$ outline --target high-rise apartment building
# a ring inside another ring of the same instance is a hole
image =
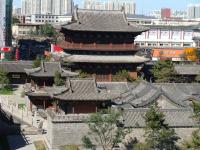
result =
[[[99,10],[121,10],[123,6],[124,8],[126,13],[129,14],[135,14],[136,4],[135,6],[134,0],[106,0],[108,1],[104,0],[84,0],[84,9]]]
[[[21,3],[21,14],[26,15],[30,15],[32,10],[31,8],[32,2],[32,0],[22,0]]]
[[[5,46],[11,46],[12,42],[11,24],[12,18],[12,0],[0,0],[0,21],[1,19],[0,24],[0,47]]]
[[[73,5],[73,1],[71,0],[22,0],[21,9],[22,7],[22,14],[25,15],[42,14],[46,14],[61,15],[70,14],[72,13]]]
[[[41,0],[31,0],[31,14],[41,14],[41,9],[42,11],[41,7],[42,5],[41,4]]]
[[[187,7],[187,13],[188,19],[200,19],[200,4],[189,4]]]

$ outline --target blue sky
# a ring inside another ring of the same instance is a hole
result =
[[[181,10],[185,10],[187,5],[187,4],[192,3],[200,3],[200,0],[135,0],[136,4],[136,13],[139,14],[146,14],[152,10],[159,9],[163,7],[168,7],[174,9]],[[14,2],[14,6],[16,6],[20,7],[20,1],[22,0],[13,0]],[[77,4],[82,5],[83,1],[84,0],[74,0],[75,4]]]

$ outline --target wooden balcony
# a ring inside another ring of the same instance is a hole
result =
[[[107,44],[95,44],[97,43],[90,44],[76,43],[72,43],[64,41],[61,42],[57,44],[59,45],[64,49],[68,49],[79,50],[83,49],[84,50],[94,50],[111,51],[138,51],[139,49],[139,47],[133,44],[125,44],[127,43],[121,44],[111,44],[113,43]]]

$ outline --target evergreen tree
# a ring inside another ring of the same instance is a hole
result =
[[[54,83],[56,86],[60,86],[64,85],[64,81],[61,77],[61,73],[57,71],[55,73],[54,79]]]
[[[177,148],[176,143],[179,138],[177,137],[175,132],[174,129],[169,128],[168,124],[165,123],[165,117],[163,113],[158,110],[155,106],[152,106],[146,113],[144,117],[146,126],[145,128],[145,132],[146,142],[152,149],[165,150],[176,150]]]
[[[200,148],[200,130],[199,129],[193,132],[190,140],[186,140],[183,142],[182,149],[185,150],[199,150]]]
[[[9,84],[9,80],[7,76],[7,72],[2,68],[0,68],[0,80],[1,88],[3,88]]]
[[[176,77],[176,73],[173,66],[172,62],[169,60],[161,60],[157,62],[156,63],[151,70],[151,72],[154,78],[155,82],[173,82],[177,79],[175,79]]]
[[[41,26],[40,33],[40,35],[44,36],[49,37],[55,38],[57,35],[58,34],[52,25],[46,23],[45,25]]]
[[[122,81],[126,81],[133,82],[135,79],[130,76],[127,70],[119,70],[113,77],[113,81],[118,81],[116,82]]]
[[[184,141],[182,147],[183,150],[199,150],[200,148],[200,102],[196,102],[194,100],[192,105],[193,109],[193,113],[194,113],[193,117],[197,123],[198,127],[197,125],[198,129],[193,132],[191,138],[192,139],[186,140]]]

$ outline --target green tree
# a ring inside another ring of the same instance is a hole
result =
[[[0,82],[1,88],[4,88],[9,84],[9,80],[7,76],[8,73],[2,68],[0,68]]]
[[[194,131],[193,132],[190,140],[186,140],[183,142],[182,149],[185,150],[199,150],[200,148],[200,130],[199,129]]]
[[[200,148],[200,102],[196,102],[194,100],[192,105],[193,109],[193,114],[194,112],[193,118],[196,120],[198,129],[193,132],[191,138],[192,139],[186,140],[184,141],[182,147],[183,150],[199,150]]]
[[[21,22],[20,21],[18,18],[14,17],[12,17],[12,24],[16,24]]]
[[[127,133],[127,131],[123,129],[124,128],[118,126],[120,117],[121,116],[120,113],[117,113],[113,111],[110,112],[106,114],[98,113],[92,114],[88,120],[88,124],[90,132],[89,131],[89,135],[92,135],[99,146],[101,146],[103,150],[112,150],[116,145],[122,141]],[[89,142],[89,145],[95,145],[90,143],[92,143],[89,137],[85,136],[86,137],[83,137],[82,141],[84,144],[82,145],[88,145]],[[86,139],[88,140],[83,140]]]
[[[200,127],[200,102],[197,102],[193,101],[192,103],[193,113],[194,113],[193,117],[197,122],[199,129]]]
[[[135,80],[129,75],[129,74],[127,70],[119,70],[113,77],[113,81],[127,81],[131,82]]]
[[[56,70],[54,78],[54,83],[56,86],[60,86],[64,85],[64,81],[61,76],[61,74],[58,70],[57,72]]]
[[[144,117],[146,126],[145,128],[145,132],[146,142],[152,149],[165,150],[174,150],[178,149],[176,145],[176,141],[177,142],[179,138],[177,137],[175,132],[174,129],[169,128],[168,124],[165,123],[165,115],[161,112],[159,112],[158,108],[155,107],[157,106],[152,106],[146,113]]]
[[[82,70],[77,70],[76,72],[80,73],[79,74],[79,78],[87,78],[88,77],[87,73]]]
[[[92,150],[96,148],[96,147],[92,142],[89,137],[85,136],[82,138],[83,146],[84,147],[87,149],[92,149]]]
[[[199,74],[195,77],[195,81],[199,83],[200,81],[200,74]]]
[[[57,33],[52,25],[46,23],[45,25],[41,26],[40,33],[41,35],[49,37],[55,37]]]
[[[176,79],[176,73],[173,66],[172,62],[169,60],[161,60],[157,62],[156,63],[151,70],[151,72],[154,78],[155,82],[172,82],[176,80],[175,77]]]
[[[41,66],[41,60],[37,58],[37,60],[36,58],[33,62],[33,68],[36,68]]]

